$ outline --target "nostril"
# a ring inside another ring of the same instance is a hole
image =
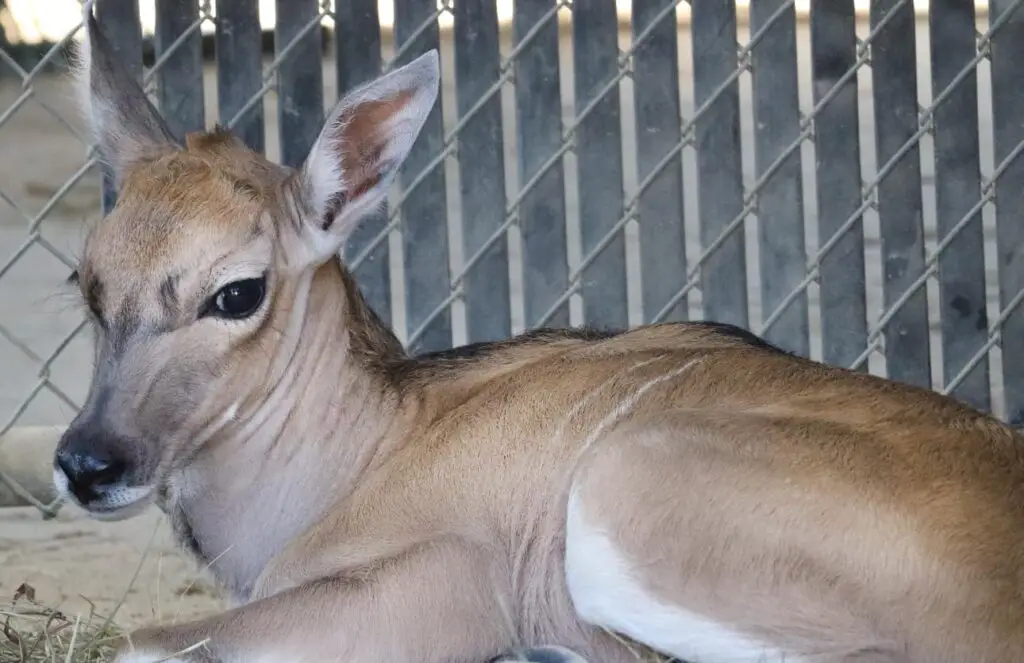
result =
[[[126,463],[111,456],[89,453],[70,452],[59,454],[57,460],[58,465],[67,478],[71,489],[83,503],[97,499],[99,491],[116,483],[122,479],[126,469]]]
[[[91,482],[95,488],[117,482],[122,475],[125,467],[124,463],[112,458],[104,458],[96,456],[87,456],[82,460],[83,472],[91,478]]]

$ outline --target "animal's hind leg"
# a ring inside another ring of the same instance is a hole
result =
[[[778,500],[784,476],[749,463],[747,452],[737,453],[718,437],[717,422],[690,413],[663,416],[656,421],[632,422],[613,431],[586,451],[572,480],[566,523],[566,581],[575,608],[583,621],[619,633],[666,654],[685,661],[729,662],[844,663],[856,652],[873,648],[880,653],[872,661],[900,661],[894,641],[880,638],[856,611],[856,601],[846,602],[819,590],[829,586],[778,531],[779,521],[809,519],[796,501]],[[774,506],[790,510],[773,523],[769,514]],[[810,509],[822,500],[810,499]]]

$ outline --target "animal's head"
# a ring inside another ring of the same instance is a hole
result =
[[[95,336],[95,365],[87,400],[59,443],[53,464],[57,488],[97,517],[126,518],[151,500],[170,472],[193,456],[212,431],[232,417],[242,393],[237,376],[269,361],[267,347],[276,342],[316,268],[333,259],[359,220],[378,207],[435,103],[440,79],[436,50],[348,94],[333,110],[303,166],[290,170],[269,162],[224,131],[190,135],[179,144],[133,78],[123,69],[90,13],[77,71],[89,120],[103,161],[109,166],[117,191],[117,205],[89,232],[74,280],[88,309]]]

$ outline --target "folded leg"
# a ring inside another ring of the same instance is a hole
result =
[[[392,663],[480,663],[510,650],[514,643],[493,588],[470,580],[487,574],[470,571],[487,562],[482,555],[454,544],[438,545],[384,563],[370,579],[357,581],[335,578],[302,585],[204,619],[176,625],[151,627],[136,632],[116,659],[116,663],[153,663],[168,659],[174,663],[336,663],[345,661]]]
[[[573,480],[567,515],[566,562],[567,583],[575,608],[584,622],[616,632],[680,660],[833,663],[856,661],[907,662],[897,626],[875,618],[885,612],[873,601],[856,569],[878,563],[878,548],[848,546],[845,535],[883,546],[888,533],[890,559],[915,559],[897,545],[900,524],[878,518],[875,511],[842,496],[841,488],[823,481],[824,472],[802,474],[788,467],[780,451],[786,440],[765,421],[733,412],[721,417],[683,411],[631,422],[609,433],[587,451]]]

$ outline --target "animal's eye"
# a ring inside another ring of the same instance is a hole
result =
[[[258,310],[265,296],[266,287],[266,277],[262,277],[241,280],[230,283],[221,288],[213,297],[211,313],[220,317],[234,319],[242,319],[250,316]]]

